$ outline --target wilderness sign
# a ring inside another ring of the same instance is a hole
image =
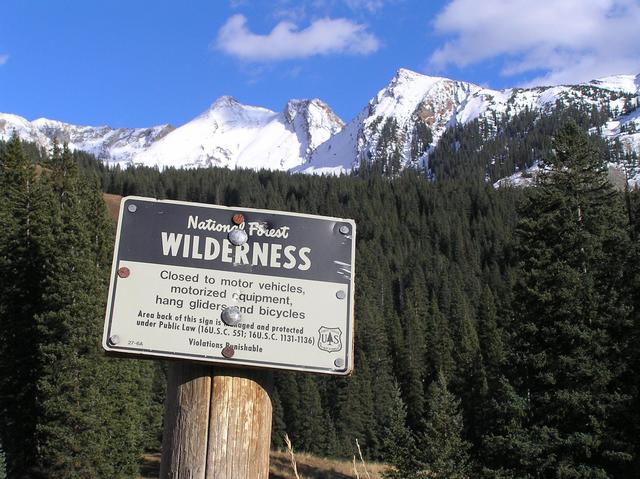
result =
[[[108,352],[186,359],[219,363],[345,375],[353,369],[353,321],[355,224],[353,220],[275,211],[228,207],[173,201],[163,201],[133,196],[122,198],[102,345]]]

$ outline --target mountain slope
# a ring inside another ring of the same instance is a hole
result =
[[[408,166],[426,166],[429,151],[435,146],[447,128],[480,118],[486,121],[488,128],[496,124],[499,117],[512,117],[526,109],[544,111],[555,108],[559,103],[574,104],[600,109],[610,109],[612,121],[630,109],[638,106],[640,76],[622,75],[604,78],[580,85],[492,90],[470,83],[423,75],[401,68],[390,83],[378,93],[352,122],[313,153],[309,162],[295,171],[330,173],[346,172],[358,167],[361,162],[378,164],[382,173],[393,173]],[[609,127],[610,138],[618,137],[617,124],[612,123]],[[618,121],[636,121],[632,117]]]
[[[106,126],[95,127],[74,125],[58,121],[41,118],[31,122],[19,116],[10,114],[0,113],[0,139],[7,140],[14,131],[24,140],[32,142],[48,150],[52,145],[54,139],[61,143],[67,143],[72,150],[83,150],[108,163],[120,163],[127,164],[131,163],[137,154],[147,148],[154,142],[173,130],[172,126],[167,124],[148,128],[113,128]]]
[[[195,167],[218,166],[233,168],[262,168],[287,170],[306,161],[312,150],[342,128],[343,122],[321,100],[290,100],[282,112],[277,113],[264,108],[242,105],[233,98],[224,96],[220,98],[205,112],[193,120],[168,134],[135,157],[135,163],[156,166]]]
[[[287,170],[307,161],[311,152],[343,127],[343,123],[326,104],[319,100],[290,100],[282,111],[277,113],[264,108],[242,105],[233,98],[226,96],[220,98],[206,111],[186,124],[176,129],[167,124],[149,128],[117,129],[105,126],[100,127],[78,126],[47,119],[39,119],[32,122],[16,115],[0,113],[0,139],[8,139],[14,130],[24,140],[33,142],[44,148],[50,148],[54,139],[61,143],[67,142],[71,149],[85,150],[107,163],[136,164],[163,167],[195,167],[218,166],[233,168],[262,168]]]
[[[164,125],[148,128],[122,128],[77,126],[52,120],[40,119],[30,122],[19,116],[0,113],[0,139],[7,139],[14,130],[24,139],[49,149],[53,140],[68,142],[71,148],[88,151],[107,163],[136,164],[163,167],[195,167],[218,166],[232,168],[263,168],[310,173],[337,174],[350,171],[363,164],[382,173],[393,174],[407,167],[429,167],[430,156],[448,130],[477,120],[482,122],[483,136],[495,134],[500,125],[524,112],[548,113],[563,105],[595,112],[599,132],[610,141],[619,140],[623,150],[640,152],[640,76],[624,75],[611,76],[578,85],[492,90],[472,83],[428,76],[400,68],[388,85],[378,92],[356,118],[346,125],[320,100],[290,100],[281,112],[242,104],[228,96],[219,98],[203,113],[179,128]]]

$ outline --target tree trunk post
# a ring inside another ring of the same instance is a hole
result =
[[[160,474],[160,479],[205,479],[207,442],[211,389],[211,379],[208,367],[197,364],[179,361],[169,363],[167,382],[167,393],[165,403],[164,425]]]
[[[212,368],[185,362],[174,362],[169,368],[160,479],[268,479],[272,408],[269,392],[271,388],[270,376],[267,372],[245,369]]]

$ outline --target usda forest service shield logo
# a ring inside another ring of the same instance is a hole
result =
[[[319,330],[319,336],[318,345],[319,349],[329,352],[336,352],[341,350],[343,346],[342,345],[341,337],[342,333],[339,328],[333,328],[321,327]]]

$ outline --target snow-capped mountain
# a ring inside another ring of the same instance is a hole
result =
[[[277,113],[264,108],[244,105],[229,96],[220,97],[207,111],[193,120],[173,131],[136,156],[134,162],[149,165],[184,167],[202,166],[219,166],[233,168],[261,168],[288,170],[307,161],[311,152],[343,127],[343,122],[321,100],[290,100],[282,112]]]
[[[617,75],[575,85],[494,90],[466,82],[424,75],[401,68],[387,86],[378,92],[356,118],[346,125],[320,100],[290,100],[280,112],[243,104],[228,96],[219,97],[205,112],[178,128],[162,125],[149,128],[122,128],[78,126],[47,119],[30,121],[16,115],[0,113],[0,139],[8,139],[14,130],[22,138],[49,149],[53,139],[68,143],[71,148],[89,151],[105,162],[166,167],[219,166],[233,168],[263,168],[299,172],[337,174],[357,168],[361,162],[383,164],[382,171],[394,172],[410,166],[429,166],[429,156],[448,128],[480,119],[491,129],[502,119],[508,119],[525,110],[546,112],[556,108],[559,102],[610,111],[608,122],[599,130],[606,138],[619,140],[624,149],[640,152],[640,75]]]
[[[79,126],[42,118],[30,122],[24,118],[16,115],[0,113],[0,139],[7,140],[15,131],[24,140],[32,142],[44,148],[49,149],[55,139],[61,144],[66,142],[72,150],[83,150],[106,162],[115,162],[129,164],[133,161],[136,155],[147,148],[154,142],[173,130],[172,125],[162,125],[149,128],[112,128],[108,126]]]
[[[215,101],[209,109],[191,121],[176,129],[169,125],[162,125],[150,128],[116,129],[104,126],[100,127],[77,126],[46,119],[40,119],[30,122],[19,116],[8,114],[0,114],[0,139],[8,139],[14,130],[23,139],[49,149],[54,139],[61,143],[67,142],[71,149],[84,150],[109,163],[134,164],[164,167],[195,167],[218,166],[234,168],[262,168],[286,170],[306,162],[314,149],[342,128],[344,124],[321,100],[291,100],[280,113],[263,108],[244,105],[230,97],[224,96]]]
[[[336,173],[350,171],[361,162],[382,161],[398,163],[386,166],[400,168],[412,165],[424,166],[428,158],[428,153],[437,143],[446,129],[457,124],[465,124],[477,118],[485,118],[490,126],[503,116],[510,117],[526,109],[542,111],[555,108],[558,101],[568,104],[579,103],[600,108],[607,106],[614,112],[623,112],[631,104],[637,108],[640,94],[640,76],[622,75],[609,77],[579,85],[492,90],[471,83],[423,75],[401,68],[390,83],[377,94],[353,121],[337,134],[314,151],[309,162],[295,169],[304,172]],[[611,138],[617,137],[624,141],[630,141],[639,150],[637,134],[629,134],[634,129],[631,125],[638,121],[638,109],[625,116],[614,116],[603,133]]]
[[[619,116],[606,123],[602,133],[606,138],[619,140],[624,150],[640,152],[640,108],[637,108],[630,112]],[[630,81],[630,76],[622,76],[623,84],[621,85],[622,91],[631,92],[635,86],[636,101],[640,96],[640,73],[635,77],[633,82]],[[610,84],[615,85],[616,76]]]

